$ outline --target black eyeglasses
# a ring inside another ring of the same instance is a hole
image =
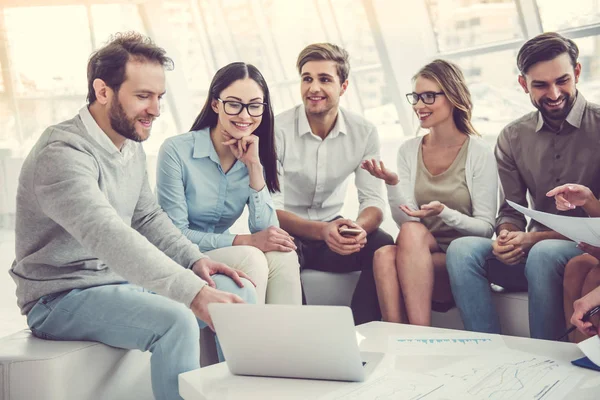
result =
[[[245,107],[250,116],[254,117],[258,117],[263,115],[265,107],[268,103],[250,103],[246,104],[238,101],[234,101],[224,100],[218,98],[216,99],[223,104],[225,113],[229,115],[239,115]]]
[[[424,104],[430,105],[434,103],[437,95],[444,95],[444,92],[436,92],[426,91],[428,92],[418,93],[414,92],[406,94],[406,98],[411,105],[416,105],[420,98]]]

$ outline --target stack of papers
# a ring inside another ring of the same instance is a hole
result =
[[[500,335],[485,335],[469,332],[412,336],[389,337],[388,353],[408,356],[431,355],[447,355],[473,356],[448,366],[425,374],[393,370],[378,371],[365,382],[359,383],[349,383],[342,388],[320,399],[324,400],[392,400],[399,399],[422,400],[480,400],[487,399],[502,400],[541,399],[545,400],[562,399],[577,386],[580,379],[577,368],[568,363],[562,363],[547,357],[509,349]],[[591,341],[581,349],[589,347],[591,358],[600,362],[600,339],[596,338],[596,342]]]

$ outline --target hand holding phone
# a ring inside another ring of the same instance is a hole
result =
[[[339,233],[343,236],[356,236],[362,233],[362,229],[352,228],[345,227],[341,227],[339,230]]]

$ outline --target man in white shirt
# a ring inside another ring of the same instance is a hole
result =
[[[276,116],[276,139],[282,191],[273,197],[281,227],[295,237],[301,268],[305,268],[338,273],[354,271],[362,271],[352,302],[355,324],[360,324],[381,318],[372,271],[373,254],[380,247],[393,244],[392,236],[379,229],[385,205],[380,181],[361,169],[361,160],[379,158],[379,138],[375,126],[356,114],[340,108],[339,103],[348,86],[349,63],[348,52],[333,44],[323,43],[309,45],[299,54],[297,66],[301,79],[301,92],[303,104]],[[347,178],[354,172],[360,207],[356,221],[344,218],[339,215],[346,194]],[[354,230],[354,235],[339,233],[348,228]]]

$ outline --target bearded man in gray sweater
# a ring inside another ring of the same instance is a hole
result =
[[[199,368],[199,329],[212,324],[207,307],[209,303],[239,303],[256,301],[254,287],[245,274],[209,259],[177,229],[158,205],[148,183],[145,155],[141,143],[149,137],[153,121],[160,115],[160,101],[165,92],[165,69],[172,69],[172,60],[149,39],[135,33],[116,35],[112,41],[92,55],[88,64],[88,104],[73,118],[46,129],[26,159],[21,171],[17,195],[16,234],[16,259],[9,272],[17,284],[18,303],[34,335],[45,339],[98,341],[114,347],[152,352],[151,371],[153,392],[157,399],[179,399],[177,378],[180,373]]]

